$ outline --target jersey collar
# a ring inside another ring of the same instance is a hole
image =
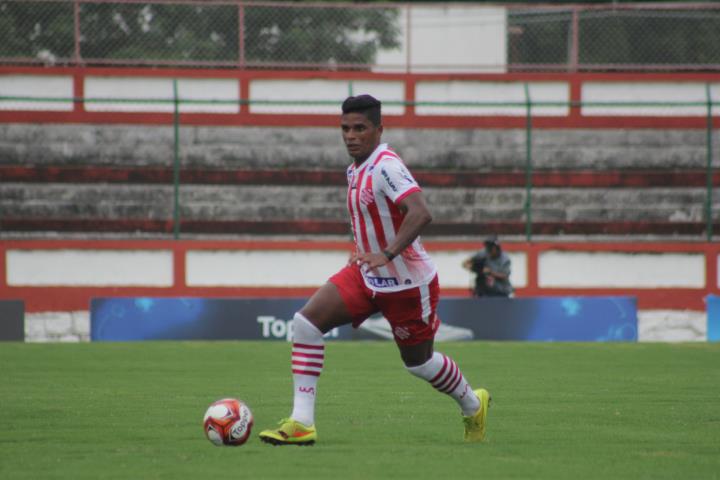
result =
[[[374,162],[377,158],[381,152],[388,149],[388,143],[380,143],[376,148],[368,157],[364,162],[356,166],[353,161],[353,165],[355,170],[359,170],[363,168],[369,164]]]

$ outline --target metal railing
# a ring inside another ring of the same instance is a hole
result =
[[[650,102],[545,102],[532,100],[527,83],[525,85],[525,100],[521,102],[413,102],[403,101],[387,102],[386,105],[424,106],[485,107],[523,107],[525,111],[524,150],[524,164],[525,192],[523,208],[525,221],[525,239],[531,242],[533,235],[533,210],[532,195],[533,191],[534,155],[533,139],[537,129],[533,125],[534,115],[532,110],[539,107],[564,106],[573,108],[590,107],[646,107],[668,109],[690,107],[700,107],[706,109],[705,138],[705,168],[706,177],[704,206],[702,207],[705,226],[705,237],[708,242],[713,240],[713,222],[714,154],[713,135],[714,131],[713,116],[718,102],[712,99],[710,84],[706,84],[706,100],[691,102],[686,101]],[[126,98],[121,100],[109,98],[36,97],[0,96],[0,109],[3,102],[70,102],[86,104],[99,103],[105,104],[120,103],[142,103],[160,105],[172,105],[173,153],[172,163],[173,203],[173,234],[176,239],[181,236],[181,207],[180,203],[181,169],[181,129],[182,123],[181,108],[182,104],[232,105],[245,104],[274,105],[313,105],[324,106],[330,104],[338,104],[336,100],[321,101],[289,100],[282,101],[237,99],[229,100],[189,100],[180,98],[178,91],[178,80],[173,78],[173,99]]]
[[[0,64],[167,66],[341,70],[346,69],[417,72],[426,71],[468,71],[479,72],[528,71],[720,71],[720,3],[676,4],[629,4],[538,6],[527,5],[487,6],[479,4],[311,3],[251,2],[235,0],[0,0]]]

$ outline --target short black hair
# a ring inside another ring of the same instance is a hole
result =
[[[342,104],[342,113],[344,114],[354,112],[363,113],[371,123],[378,127],[382,122],[381,111],[381,102],[377,99],[367,94],[362,95],[348,97]]]

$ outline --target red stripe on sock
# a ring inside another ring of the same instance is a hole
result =
[[[450,394],[456,389],[463,379],[462,373],[461,373],[459,369],[458,370],[458,377],[456,382],[448,389],[444,392]]]
[[[319,367],[322,368],[324,363],[306,362],[296,360],[292,360],[292,365],[305,366]]]
[[[429,382],[434,385],[435,382],[442,376],[445,371],[447,367],[448,361],[447,356],[446,358],[443,354],[443,365],[442,367],[436,376],[432,378]]]
[[[438,389],[443,393],[449,393],[452,391],[450,387],[457,381],[461,378],[461,375],[458,369],[448,383],[441,389]]]
[[[435,386],[436,389],[442,391],[449,385],[453,382],[456,377],[457,371],[458,371],[457,367],[455,363],[451,361],[451,366],[448,373],[444,379]]]
[[[293,348],[296,347],[300,348],[318,350],[322,350],[324,349],[324,345],[311,345],[307,344],[293,343]]]
[[[454,362],[452,360],[448,359],[448,363],[447,365],[448,367],[445,372],[443,376],[438,380],[432,383],[433,387],[438,388],[446,383],[451,376],[452,378]]]
[[[292,369],[292,373],[302,375],[316,376],[320,376],[320,372],[308,371],[296,369]]]
[[[323,360],[325,355],[321,354],[309,354],[298,352],[292,352],[292,356],[294,357],[311,358]]]

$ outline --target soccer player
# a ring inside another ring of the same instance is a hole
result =
[[[294,335],[292,349],[292,371],[294,383],[294,404],[290,417],[280,421],[278,428],[262,431],[259,435],[262,441],[276,445],[310,445],[317,440],[314,412],[318,380],[324,365],[324,334],[336,327],[351,323],[356,328],[373,313],[381,312],[389,322],[403,362],[410,373],[428,382],[437,390],[452,397],[462,410],[466,441],[483,441],[490,396],[486,389],[473,390],[454,361],[449,357],[433,350],[433,341],[440,322],[436,312],[439,290],[436,268],[420,242],[419,234],[432,219],[420,188],[397,154],[382,143],[381,102],[368,95],[347,98],[342,105],[341,127],[343,140],[349,154],[354,160],[347,170],[348,187],[347,202],[355,244],[355,251],[347,265],[328,280],[294,316]]]

